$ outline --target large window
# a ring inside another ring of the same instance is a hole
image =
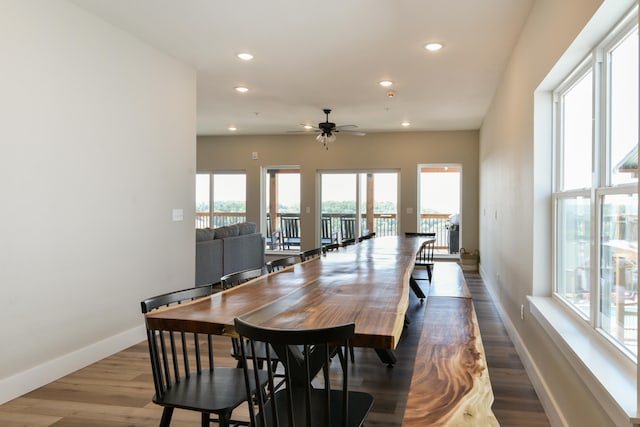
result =
[[[219,173],[197,173],[196,178],[196,228],[214,228],[246,221],[246,174],[242,172],[221,172]]]
[[[568,305],[581,317],[630,356],[637,360],[638,323],[637,318],[638,278],[637,257],[638,223],[638,38],[637,11],[610,34],[554,92],[555,131],[554,191],[553,195],[554,217],[554,295]]]

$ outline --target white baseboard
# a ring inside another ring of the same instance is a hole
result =
[[[548,387],[537,366],[533,360],[526,346],[518,333],[511,320],[506,314],[495,292],[494,284],[484,270],[481,264],[479,266],[479,272],[483,280],[507,332],[519,356],[543,407],[550,423],[554,427],[570,427],[567,422]]]
[[[92,344],[88,346],[6,378],[0,379],[0,405],[69,374],[138,343],[147,338],[145,326],[139,326]]]

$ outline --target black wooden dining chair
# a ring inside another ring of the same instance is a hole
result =
[[[232,273],[226,275],[221,278],[221,282],[223,290],[228,289],[258,277],[262,276],[265,272],[263,268],[259,268],[255,269],[250,269]],[[240,346],[242,341],[238,337],[233,337],[232,340],[231,356],[238,361],[237,365],[238,369],[242,367],[242,362]],[[266,351],[263,345],[260,347],[256,346],[256,354],[257,358],[260,362],[258,366],[261,370],[262,369],[266,360]],[[271,368],[275,373],[279,362],[275,357],[272,361]]]
[[[308,330],[294,329],[283,330],[259,327],[235,318],[235,329],[241,337],[249,340],[250,346],[259,343],[269,343],[284,365],[284,387],[277,388],[271,375],[269,379],[263,399],[257,399],[257,404],[252,406],[249,414],[252,426],[268,427],[275,426],[361,426],[372,407],[373,399],[371,394],[349,390],[349,366],[346,350],[355,330],[354,323],[326,328]],[[249,367],[258,362],[245,354],[245,381],[249,384],[257,379],[251,377],[257,372]],[[329,371],[332,355],[336,352],[340,352],[340,375],[333,379]],[[338,387],[332,388],[332,383],[337,383]]]
[[[348,239],[342,240],[342,246],[345,247],[356,244],[359,241],[355,238],[350,238],[352,239]]]
[[[432,279],[432,274],[434,263],[434,259],[435,243],[434,239],[429,239],[423,242],[417,254],[415,264],[416,267],[425,267],[428,277],[430,283]]]
[[[340,247],[341,246],[340,244],[336,242],[337,243],[333,243],[322,246],[322,250],[323,254],[326,254],[326,252],[337,251]]]
[[[283,269],[296,263],[298,258],[294,256],[290,256],[288,257],[282,258],[270,261],[266,263],[266,267],[269,273]]]
[[[299,255],[302,262],[312,258],[319,257],[323,254],[323,252],[322,248],[316,248],[308,250],[307,250],[300,253]]]
[[[160,427],[169,427],[175,408],[201,412],[201,426],[209,426],[212,421],[224,427],[231,425],[248,425],[248,422],[232,420],[231,416],[234,409],[247,401],[248,396],[254,396],[256,380],[262,385],[266,383],[268,376],[264,371],[253,373],[247,391],[243,368],[233,368],[214,367],[213,346],[214,337],[211,335],[151,329],[147,324],[147,334],[155,391],[153,402],[164,407]],[[212,290],[209,285],[169,293],[150,298],[141,302],[142,314],[159,308],[181,303],[210,295]],[[213,413],[218,418],[211,418]]]
[[[258,277],[265,274],[265,269],[261,267],[260,268],[250,269],[240,271],[232,273],[222,276],[220,280],[223,291],[224,290]]]
[[[429,232],[405,232],[405,237],[427,239],[421,245],[416,255],[415,267],[425,267],[427,274],[427,278],[430,285],[434,260],[435,238],[437,233]],[[419,270],[414,269],[410,277],[410,287],[422,303],[426,297],[418,282],[424,279],[419,276]]]

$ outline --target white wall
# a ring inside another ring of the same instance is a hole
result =
[[[0,403],[145,338],[139,302],[147,296],[194,285],[194,202],[196,77],[193,70],[66,1],[1,0],[0,5],[0,215],[0,285],[2,290],[0,372]],[[173,208],[184,208],[184,221],[172,222]]]
[[[550,256],[550,228],[551,154],[550,109],[544,106],[550,99],[548,94],[540,93],[535,95],[542,104],[534,106],[534,93],[554,68],[559,59],[565,54],[565,73],[569,70],[565,53],[574,56],[568,61],[578,61],[587,51],[574,40],[602,7],[609,9],[612,25],[636,0],[536,0],[480,131],[480,246],[483,276],[497,298],[507,317],[506,324],[511,328],[521,353],[529,367],[554,425],[579,426],[603,426],[614,425],[599,402],[590,393],[533,318],[527,314],[520,320],[520,304],[528,306],[526,295],[549,295],[551,279]],[[534,125],[534,111],[538,115]]]

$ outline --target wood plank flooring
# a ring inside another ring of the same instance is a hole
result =
[[[153,387],[146,341],[0,406],[0,427],[25,426],[90,427],[158,426],[162,409],[151,402]],[[550,426],[544,412],[479,275],[475,273],[464,273],[473,298],[484,345],[494,396],[493,410],[501,426],[536,427]],[[425,305],[411,294],[407,315],[411,322],[405,330],[396,352],[398,361],[394,368],[388,368],[380,362],[373,350],[355,349],[356,364],[351,366],[350,380],[352,388],[371,392],[375,398],[374,406],[366,421],[365,426],[401,426],[417,346],[423,322]],[[199,415],[188,411],[175,410],[172,427],[199,426]],[[229,357],[229,340],[221,337],[216,344],[216,364],[234,367],[235,361]],[[428,281],[419,280],[427,294]],[[234,412],[240,419],[243,415],[241,410]]]

